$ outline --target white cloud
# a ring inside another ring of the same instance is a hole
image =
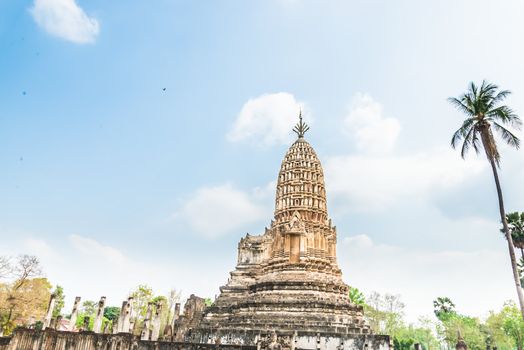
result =
[[[36,23],[49,33],[66,40],[81,44],[94,42],[99,33],[99,24],[97,19],[88,16],[80,6],[73,0],[35,0],[33,6],[30,11]]]
[[[339,263],[344,273],[345,279],[348,284],[359,288],[367,294],[374,292],[400,294],[406,305],[406,315],[409,321],[415,322],[420,315],[430,315],[432,311],[432,301],[439,296],[448,296],[455,302],[460,312],[473,315],[479,315],[479,305],[483,305],[480,311],[486,312],[491,309],[499,309],[505,300],[514,299],[514,294],[511,271],[503,240],[496,246],[489,250],[469,251],[455,250],[433,251],[425,249],[410,249],[405,247],[377,244],[368,235],[363,234],[344,238],[339,245]],[[469,227],[471,222],[457,223]]]
[[[23,244],[27,251],[39,257],[51,257],[56,254],[49,244],[44,240],[32,237],[28,237],[23,239]]]
[[[368,236],[364,234],[360,234],[354,236],[346,237],[343,241],[344,243],[353,247],[368,248],[372,247],[374,244],[371,238]]]
[[[196,233],[208,238],[214,238],[241,228],[258,220],[267,219],[267,210],[255,201],[255,197],[261,194],[260,189],[255,189],[253,194],[247,193],[233,188],[231,184],[226,184],[213,187],[203,187],[197,190],[173,216],[174,220],[179,220],[187,224]]]
[[[361,155],[351,155],[327,157],[324,167],[329,194],[335,197],[345,198],[345,202],[352,210],[361,211],[383,210],[405,199],[427,200],[431,194],[435,194],[439,191],[451,189],[456,187],[473,176],[477,175],[485,169],[485,162],[478,159],[465,162],[453,151],[446,148],[405,155],[371,156]]]
[[[310,122],[309,114],[304,109],[304,104],[296,100],[292,94],[284,92],[279,93],[265,94],[253,99],[248,100],[243,106],[229,133],[227,135],[227,139],[231,142],[235,142],[247,140],[257,145],[268,146],[276,144],[287,144],[291,139],[291,130],[298,120],[298,113],[301,108],[305,119]]]
[[[111,264],[125,265],[126,260],[123,254],[118,250],[112,247],[103,245],[95,240],[90,238],[88,238],[73,234],[69,238],[72,245],[75,249],[87,256],[90,256],[94,258],[100,258],[106,261]]]
[[[486,168],[483,159],[472,159],[465,163],[450,147],[436,148],[404,154],[393,152],[402,126],[397,119],[384,116],[381,104],[368,95],[357,93],[352,100],[349,113],[344,120],[344,131],[350,134],[359,152],[358,154],[332,156],[325,159],[324,166],[328,191],[334,199],[343,199],[343,207],[355,211],[381,211],[398,204],[404,200],[429,201],[431,196],[443,191],[455,188],[471,177],[479,174]]]
[[[383,116],[382,106],[370,96],[365,94],[357,93],[353,98],[350,106],[350,110],[344,121],[344,128],[347,133],[351,135],[358,150],[368,153],[379,154],[387,153],[392,151],[401,129],[399,121],[394,118],[388,118]]]
[[[261,187],[257,187],[253,188],[252,193],[253,197],[258,200],[263,200],[270,199],[271,201],[275,198],[276,194],[276,181],[272,181]]]

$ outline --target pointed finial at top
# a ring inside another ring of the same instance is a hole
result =
[[[293,131],[297,134],[298,138],[303,138],[305,133],[309,130],[309,126],[303,122],[301,110],[300,109],[299,116],[299,122],[293,129]]]

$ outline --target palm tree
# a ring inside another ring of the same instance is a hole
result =
[[[521,258],[518,264],[519,276],[520,276],[521,286],[524,287],[524,212],[520,213],[516,212],[506,214],[506,219],[512,238],[514,247],[520,249],[521,253]],[[504,233],[503,227],[500,231]]]
[[[516,212],[506,214],[506,220],[512,237],[513,243],[515,247],[520,249],[522,257],[524,258],[524,212],[520,213]],[[504,233],[503,229],[500,230]]]
[[[456,148],[461,142],[461,156],[464,158],[469,149],[473,148],[477,154],[483,149],[491,166],[497,190],[500,215],[508,247],[514,279],[522,315],[524,319],[524,298],[520,282],[513,242],[506,218],[501,186],[497,170],[500,166],[500,157],[494,135],[494,131],[510,146],[518,149],[520,145],[520,139],[505,127],[510,126],[516,129],[520,129],[522,122],[512,109],[500,103],[511,93],[507,90],[499,90],[498,86],[484,81],[479,89],[472,81],[467,92],[457,98],[448,98],[449,102],[466,115],[466,117],[461,126],[454,134],[451,141],[452,148]]]
[[[446,297],[438,297],[437,299],[433,301],[434,308],[434,312],[438,319],[440,320],[445,317],[449,315],[455,314],[455,305],[451,300],[450,298]]]

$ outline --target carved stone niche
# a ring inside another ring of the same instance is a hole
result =
[[[284,234],[285,250],[289,255],[289,263],[300,263],[300,257],[305,254],[306,246],[305,248],[306,226],[302,220],[299,211],[295,211],[291,220],[287,226]]]
[[[257,347],[261,350],[292,350],[291,344],[291,340],[289,336],[279,335],[275,332],[269,334],[265,337],[259,340],[259,343]]]

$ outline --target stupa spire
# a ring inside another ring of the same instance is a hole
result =
[[[277,181],[277,187],[275,205],[275,220],[277,223],[288,222],[293,218],[295,212],[299,212],[302,219],[310,222],[325,223],[328,218],[324,178],[322,166],[313,148],[303,137],[308,128],[301,120],[295,128],[299,138],[291,145],[283,159]]]
[[[293,131],[297,134],[298,138],[303,138],[305,133],[309,130],[309,126],[305,123],[304,124],[302,117],[302,113],[300,109],[299,116],[299,121],[293,129]]]

